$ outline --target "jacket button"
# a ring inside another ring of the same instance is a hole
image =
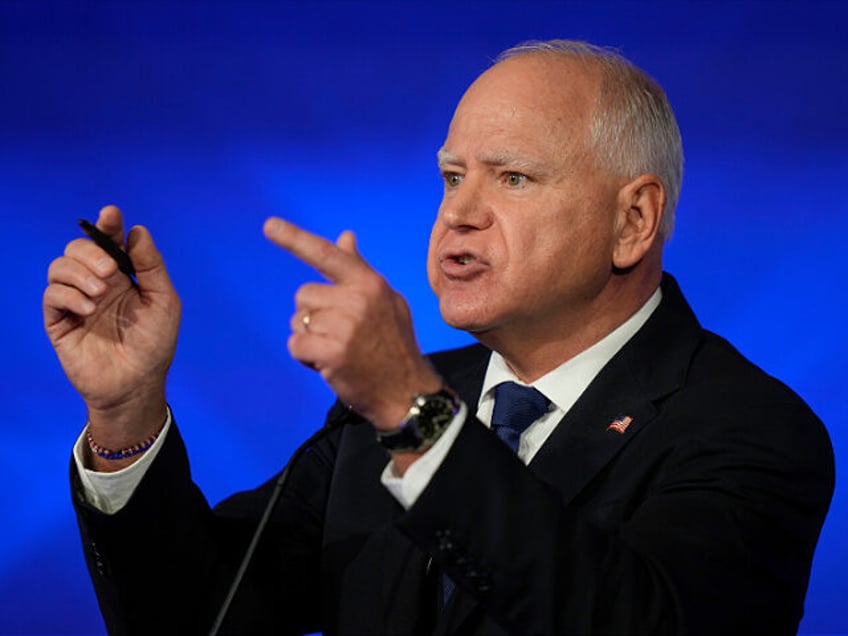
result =
[[[437,548],[440,552],[450,553],[456,550],[455,545],[452,539],[452,535],[449,530],[441,530],[436,532]]]
[[[98,574],[102,576],[106,576],[106,571],[105,564],[100,553],[96,543],[92,541],[89,545],[90,552],[92,556],[94,563],[95,568]]]

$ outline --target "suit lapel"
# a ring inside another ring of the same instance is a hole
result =
[[[571,502],[590,481],[633,439],[657,416],[657,402],[683,385],[689,362],[700,337],[700,326],[672,277],[667,274],[662,281],[663,301],[643,327],[605,366],[561,421],[530,464],[531,469],[545,481],[554,485],[561,492],[564,504]]]
[[[657,411],[651,402],[622,399],[600,405],[593,395],[600,386],[591,386],[566,415],[530,463],[530,468],[543,480],[555,486],[560,493],[564,504],[571,502],[577,495],[602,469],[617,454],[655,417]]]

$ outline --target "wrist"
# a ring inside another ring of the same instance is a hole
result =
[[[454,419],[460,408],[460,400],[456,393],[448,387],[443,385],[437,392],[416,395],[412,405],[400,425],[393,430],[377,430],[377,439],[380,444],[402,463],[406,462],[411,463],[421,454],[434,445]],[[402,455],[406,453],[413,453],[407,460]]]
[[[88,431],[101,447],[112,449],[123,449],[139,443],[160,431],[167,417],[168,411],[164,390],[160,389],[145,393],[136,393],[133,398],[120,403],[106,406],[96,406],[88,403]]]
[[[118,449],[111,449],[104,447],[97,443],[88,427],[85,432],[85,437],[87,441],[91,452],[103,459],[112,461],[130,458],[145,452],[152,447],[164,429],[166,424],[166,420],[158,431],[143,440],[129,446]]]
[[[381,432],[386,432],[398,429],[408,417],[410,411],[419,395],[434,394],[441,390],[444,385],[442,378],[428,365],[414,380],[405,383],[403,388],[394,390],[391,394],[387,395],[383,405],[379,412],[368,418],[374,427]]]
[[[110,473],[116,472],[128,467],[145,456],[146,452],[152,449],[165,430],[172,418],[170,408],[166,405],[165,415],[156,428],[154,433],[144,438],[139,438],[122,446],[107,447],[100,441],[92,431],[91,423],[89,422],[83,434],[82,461],[86,467],[97,472]]]

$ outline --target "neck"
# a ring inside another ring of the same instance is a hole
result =
[[[634,278],[628,278],[636,272],[613,275],[600,294],[583,306],[570,312],[568,316],[559,316],[555,323],[540,321],[538,323],[508,326],[482,333],[473,334],[481,343],[498,352],[502,356],[518,378],[527,383],[532,382],[573,358],[604,338],[625,322],[644,305],[660,284],[661,277],[661,266],[654,272]]]

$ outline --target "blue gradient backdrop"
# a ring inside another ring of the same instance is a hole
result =
[[[843,36],[848,10],[842,2],[297,2],[49,2],[1,0],[0,5],[0,210],[3,221],[0,407],[3,443],[0,447],[0,634],[103,634],[77,535],[66,482],[69,450],[84,421],[84,407],[65,379],[43,332],[40,304],[48,264],[77,233],[76,217],[94,217],[102,204],[119,203],[131,223],[146,223],[156,236],[184,302],[184,322],[168,393],[188,442],[196,479],[211,500],[257,484],[277,470],[302,437],[319,424],[333,397],[317,377],[290,359],[285,348],[293,291],[315,275],[263,240],[260,229],[265,216],[278,213],[332,238],[347,227],[357,230],[365,256],[411,301],[421,345],[429,351],[469,340],[442,325],[424,275],[425,244],[442,189],[434,158],[458,97],[498,51],[525,38],[575,37],[618,47],[664,84],[679,117],[687,155],[686,177],[667,262],[705,325],[725,335],[753,360],[800,392],[828,425],[842,470],[846,453],[846,201],[848,197],[848,44]],[[802,633],[847,632],[845,480],[841,480],[817,552]]]

